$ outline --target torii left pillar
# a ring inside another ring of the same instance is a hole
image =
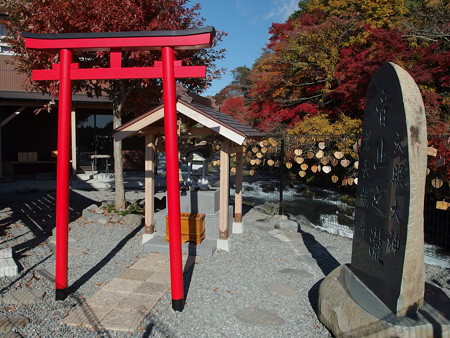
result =
[[[166,177],[169,221],[171,286],[172,294],[172,308],[177,311],[182,311],[184,307],[184,295],[180,217],[180,203],[178,173],[178,147],[175,78],[206,77],[206,66],[182,66],[180,61],[175,61],[174,54],[176,49],[199,49],[211,46],[215,33],[214,26],[196,29],[177,31],[122,32],[45,34],[22,33],[27,48],[60,50],[60,65],[53,65],[53,69],[33,71],[33,80],[60,80],[58,120],[58,150],[57,173],[56,218],[56,268],[55,279],[57,300],[65,299],[68,294],[68,229],[70,154],[71,80],[157,78],[163,78],[164,106],[164,119],[166,142]],[[154,67],[122,67],[122,50],[154,50],[162,50],[162,62],[155,62]],[[110,68],[79,68],[77,64],[72,63],[72,50],[80,51],[101,50],[110,51]]]

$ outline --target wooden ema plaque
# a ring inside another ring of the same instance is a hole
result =
[[[181,242],[194,242],[199,245],[205,237],[205,214],[195,213],[181,213]],[[165,241],[168,242],[169,240],[169,220],[167,215],[166,218],[166,232]]]

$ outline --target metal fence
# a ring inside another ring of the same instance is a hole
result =
[[[245,199],[249,203],[264,203],[273,213],[288,214],[292,217],[307,221],[328,231],[345,235],[351,233],[354,221],[355,196],[358,178],[358,153],[361,143],[359,135],[332,136],[324,135],[272,135],[266,139],[257,141],[249,140],[245,150],[245,166],[247,175],[244,180]],[[428,162],[424,216],[425,248],[427,255],[450,261],[450,194],[448,161],[450,161],[450,135],[429,135]]]

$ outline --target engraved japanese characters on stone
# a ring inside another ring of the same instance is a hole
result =
[[[398,204],[397,197],[395,200],[395,205],[394,205],[390,207],[391,211],[390,219],[395,219],[395,220],[399,225],[400,223],[400,219],[398,213],[400,206]]]
[[[404,172],[405,166],[401,164],[397,164],[393,166],[392,184],[397,187],[403,188],[404,184],[403,185],[404,177]]]
[[[370,235],[369,242],[370,246],[369,251],[369,256],[374,260],[380,263],[381,264],[383,264],[382,246],[381,231],[378,227],[374,227],[370,229]]]
[[[371,207],[373,207],[379,214],[384,215],[383,211],[381,209],[382,199],[384,195],[384,191],[379,188],[381,187],[377,186],[376,185],[376,190],[373,194],[372,196],[372,200]]]
[[[363,235],[364,237],[366,230],[366,215],[364,214],[362,214],[359,225],[358,227],[361,232]]]
[[[384,138],[380,138],[378,142],[377,141],[376,156],[376,164],[375,162],[373,166],[374,168],[375,169],[388,166],[387,165],[385,147],[385,142]]]
[[[369,173],[369,169],[368,162],[369,161],[365,160],[364,159],[363,164],[361,168],[362,177],[364,178],[368,178],[370,177]]]
[[[390,252],[391,252],[396,256],[398,251],[400,247],[400,242],[399,235],[396,231],[392,230],[390,231],[390,235],[387,240],[387,251]]]
[[[370,130],[366,130],[363,135],[362,138],[362,149],[366,151],[369,151],[370,149],[370,144],[372,140],[372,131]]]
[[[404,154],[403,149],[401,144],[403,140],[401,135],[403,135],[399,132],[400,131],[396,132],[396,140],[394,142],[394,148],[393,152],[394,154],[401,153],[399,154]]]
[[[365,187],[361,190],[359,198],[360,196],[361,205],[364,207],[368,207],[368,192],[366,188]]]
[[[382,89],[381,92],[379,99],[380,103],[376,106],[376,110],[379,115],[379,122],[380,126],[385,127],[386,127],[386,121],[388,106],[388,101],[389,97],[388,97],[386,89]]]

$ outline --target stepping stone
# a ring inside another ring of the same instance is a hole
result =
[[[296,222],[292,220],[288,220],[280,219],[276,222],[275,227],[277,229],[279,229],[287,231],[293,231],[297,232],[299,227],[299,224]]]
[[[280,242],[279,239],[276,238],[272,236],[268,235],[266,236],[261,236],[260,239],[265,242],[272,243],[278,243]]]
[[[14,329],[20,327],[25,326],[29,323],[29,319],[25,317],[18,315],[14,315],[12,316],[4,316],[0,317],[0,333],[5,333],[9,332]]]
[[[87,248],[79,247],[69,246],[68,253],[69,256],[75,256],[79,255],[88,254],[89,250]]]
[[[26,289],[19,289],[21,290],[14,291],[5,295],[2,300],[4,304],[17,305],[30,305],[42,299],[45,295],[45,291]]]
[[[314,276],[314,275],[307,271],[302,269],[303,270],[295,269],[284,269],[279,271],[279,273],[285,274],[296,275],[307,278],[313,278]]]
[[[23,337],[19,334],[15,332],[9,331],[11,332],[9,332],[5,334],[1,335],[1,338],[21,338]]]
[[[282,242],[289,242],[292,240],[290,239],[285,235],[283,234],[275,234],[274,237],[278,239]]]
[[[18,269],[16,264],[13,258],[3,258],[1,259],[0,260],[0,277],[4,277],[9,276],[7,277],[16,276],[18,273]]]
[[[0,250],[0,259],[12,258],[12,249],[10,246],[9,248],[5,248]]]
[[[37,275],[42,278],[44,278],[49,281],[53,282],[55,279],[53,270],[51,273],[49,270],[45,269],[40,269],[35,271],[35,275]]]
[[[236,318],[241,321],[250,324],[264,326],[276,326],[284,324],[285,320],[276,314],[269,311],[257,308],[251,308],[247,307],[236,312],[235,315]]]
[[[154,272],[150,270],[137,269],[131,268],[127,268],[120,276],[119,274],[118,278],[125,279],[140,281],[146,281]]]
[[[299,291],[295,289],[288,284],[281,282],[272,282],[274,283],[270,283],[265,287],[267,291],[283,296],[293,298],[298,296],[299,292]]]
[[[130,226],[137,226],[141,224],[143,219],[143,216],[139,214],[129,214],[125,216],[124,215],[123,222],[126,224]]]
[[[308,255],[301,255],[296,259],[299,261],[305,264],[310,265],[317,265],[317,263],[315,259]]]

